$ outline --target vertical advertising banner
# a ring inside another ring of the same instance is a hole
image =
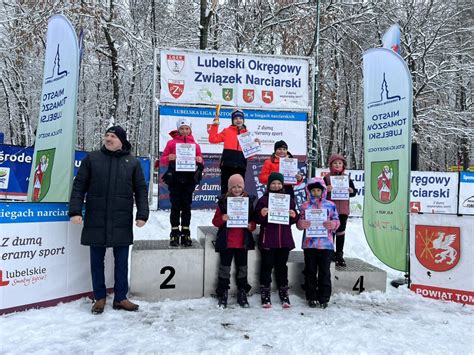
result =
[[[49,19],[47,35],[42,92],[40,101],[39,120],[36,134],[35,147],[28,189],[28,201],[39,202],[68,202],[72,181],[76,125],[76,103],[79,69],[79,56],[77,36],[70,22],[63,15],[54,15]]]
[[[410,176],[412,101],[412,83],[410,74],[406,64],[400,56],[391,50],[383,48],[377,48],[366,51],[363,56],[364,90],[364,127],[365,195],[363,213],[364,232],[369,245],[376,256],[387,265],[397,270],[407,271],[408,229],[408,213],[410,189]]]
[[[309,106],[309,63],[308,58],[300,57],[266,56],[251,54],[206,52],[175,49],[160,51],[161,69],[161,82],[160,101],[164,103],[177,104],[203,104],[261,108],[270,110],[279,109],[292,109],[307,110]]]

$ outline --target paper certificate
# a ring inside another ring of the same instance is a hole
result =
[[[247,158],[256,154],[261,151],[261,146],[257,141],[256,143],[251,132],[247,132],[238,135],[238,140],[245,158]]]
[[[297,183],[296,176],[298,172],[298,160],[293,158],[280,158],[279,167],[279,171],[284,177],[284,183],[287,184],[291,184],[293,185]]]
[[[268,215],[268,223],[282,224],[289,225],[289,219],[290,199],[290,195],[286,194],[271,193],[269,194]]]
[[[330,176],[331,185],[332,187],[331,196],[331,200],[348,200],[349,198],[349,176],[345,175],[341,175],[337,176]]]
[[[328,238],[328,230],[323,226],[323,222],[327,221],[327,209],[315,209],[309,208],[305,210],[305,219],[310,221],[311,225],[306,231],[306,237],[311,238]]]
[[[227,214],[229,218],[227,222],[227,228],[248,228],[248,224],[249,198],[247,197],[227,197]]]
[[[195,161],[196,153],[196,144],[189,144],[177,143],[176,146],[176,171],[190,171],[194,172],[196,169],[196,159]]]

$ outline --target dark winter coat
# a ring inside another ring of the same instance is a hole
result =
[[[265,194],[259,199],[255,208],[255,220],[260,226],[260,231],[258,244],[260,248],[289,248],[290,250],[295,248],[295,244],[292,236],[291,225],[296,223],[299,218],[298,213],[295,218],[290,217],[290,225],[284,225],[280,224],[268,223],[268,215],[264,217],[260,214],[263,208],[268,208],[269,194],[268,189]],[[294,199],[290,198],[290,209],[296,212],[296,205]],[[283,189],[278,193],[284,193]]]
[[[73,185],[69,207],[69,217],[82,215],[83,200],[86,196],[84,223],[81,240],[82,245],[110,247],[133,245],[133,203],[135,198],[137,209],[136,220],[142,220],[147,221],[149,214],[147,188],[140,162],[130,154],[130,150],[109,151],[103,146],[100,150],[89,153],[82,162]]]
[[[213,219],[213,224],[219,227],[215,246],[215,251],[220,252],[225,250],[228,248],[227,243],[229,230],[236,230],[237,228],[228,229],[225,222],[222,221],[221,216],[227,213],[227,200],[225,195],[218,198],[218,206],[215,215]],[[245,240],[244,241],[244,245],[245,249],[250,250],[255,249],[255,243],[252,232],[247,228],[242,228],[243,230]],[[254,212],[254,208],[256,197],[252,195],[248,195],[249,199],[249,223],[254,224],[253,220]],[[223,224],[219,223],[217,222],[223,222]]]

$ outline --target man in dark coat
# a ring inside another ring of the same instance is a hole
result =
[[[69,214],[71,222],[75,224],[81,224],[83,203],[86,196],[84,223],[80,244],[90,246],[91,273],[95,302],[92,308],[92,313],[98,314],[103,312],[106,300],[106,291],[104,271],[104,261],[106,248],[112,247],[115,261],[114,274],[114,295],[113,308],[136,312],[138,306],[127,299],[128,285],[128,263],[129,247],[133,242],[133,204],[135,199],[137,210],[135,219],[137,227],[142,227],[147,221],[149,214],[147,188],[140,162],[130,154],[131,145],[127,140],[125,129],[119,126],[114,126],[107,129],[104,138],[104,144],[100,150],[89,153],[82,162],[73,185],[69,207]]]

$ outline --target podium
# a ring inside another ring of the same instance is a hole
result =
[[[135,240],[131,253],[130,284],[130,292],[133,296],[151,301],[161,301],[167,299],[178,300],[214,296],[216,292],[219,261],[219,253],[215,252],[214,246],[217,234],[217,228],[212,226],[201,226],[197,228],[197,240],[193,240],[193,247],[169,247],[169,240]],[[386,272],[368,263],[356,258],[346,258],[347,267],[337,267],[331,262],[332,289],[334,294],[342,292],[352,294],[378,290],[386,292]],[[291,250],[287,264],[290,293],[304,298],[304,292],[301,286],[304,284],[304,256],[302,250]],[[248,252],[248,281],[252,288],[249,294],[260,293],[259,271],[260,267],[260,252],[257,248]],[[235,266],[233,261],[231,270],[230,295],[235,295],[237,291],[235,280]],[[272,281],[272,289],[276,291],[276,283]],[[258,238],[258,230],[253,237]]]

